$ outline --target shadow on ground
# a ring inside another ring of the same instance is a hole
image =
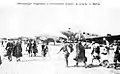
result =
[[[82,67],[89,68],[100,67],[100,65],[96,65],[91,64],[87,65],[87,67],[86,67],[82,65],[74,66],[76,65],[72,66],[68,66],[69,68],[72,67],[79,67],[77,68]]]

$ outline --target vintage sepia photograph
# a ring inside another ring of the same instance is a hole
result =
[[[120,74],[120,5],[120,1],[118,0],[2,0],[4,1],[0,1],[0,74]]]

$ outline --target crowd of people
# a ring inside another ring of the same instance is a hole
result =
[[[78,40],[77,43],[73,43],[69,42],[71,43],[67,42],[69,43],[63,42],[62,48],[61,46],[59,53],[58,51],[58,55],[62,50],[64,52],[64,56],[66,63],[67,68],[69,65],[69,57],[72,52],[73,54],[73,51],[76,51],[76,55],[75,58],[72,59],[77,62],[76,63],[76,64],[73,66],[78,67],[79,63],[79,62],[83,62],[84,63],[84,67],[87,68],[89,65],[85,62],[87,62],[87,59],[85,51],[86,51],[86,46],[89,46],[92,51],[91,53],[92,57],[92,65],[94,60],[98,60],[100,66],[103,66],[108,68],[109,67],[110,67],[109,59],[108,58],[101,58],[101,54],[105,57],[105,56],[110,55],[111,55],[109,51],[110,51],[112,47],[112,49],[114,52],[114,59],[113,57],[114,67],[116,70],[117,66],[117,62],[120,62],[120,43],[118,39],[118,41],[116,40],[111,44],[105,39],[107,38],[103,38],[103,43],[101,44],[97,43],[94,41],[90,42],[92,43],[88,42],[85,42],[81,40]],[[12,61],[12,56],[16,57],[16,60],[17,62],[20,61],[20,57],[22,57],[23,56],[22,51],[23,51],[22,47],[22,43],[24,43],[20,40],[14,41],[10,40],[9,42],[8,40],[6,46],[4,46],[3,42],[2,41],[2,46],[5,47],[5,48],[6,52],[6,54],[4,56],[8,58],[9,61]],[[33,40],[31,39],[26,42],[27,47],[26,45],[26,50],[28,53],[29,57],[37,56],[38,51],[37,47],[37,43],[36,40]],[[41,45],[41,47],[42,51],[41,49],[42,55],[44,57],[46,57],[46,55],[48,52],[48,46],[47,44],[43,42]],[[0,64],[2,64],[2,61],[0,56]],[[75,47],[75,48],[72,47],[76,46]]]
[[[114,64],[113,65],[114,68],[116,69],[118,65],[117,64],[119,61],[120,63],[120,44],[119,40],[117,41],[118,40],[114,40],[114,41],[111,45],[108,41],[108,40],[105,39],[107,38],[103,38],[103,42],[104,43],[100,44],[94,41],[90,42],[92,43],[86,42],[86,43],[81,40],[80,40],[76,43],[75,44],[69,43],[64,43],[63,47],[62,47],[58,53],[60,53],[62,50],[64,53],[64,54],[66,62],[66,66],[68,67],[68,60],[70,59],[68,59],[73,50],[74,50],[73,45],[74,45],[76,50],[76,54],[75,58],[72,59],[76,61],[76,64],[73,66],[78,67],[78,63],[81,62],[79,63],[83,62],[84,63],[84,67],[87,68],[91,65],[93,65],[93,61],[96,60],[100,63],[97,65],[102,66],[109,68],[110,66],[111,68],[110,64],[108,56],[107,58],[108,55],[112,55],[114,56],[113,61]],[[86,64],[88,56],[87,58],[86,56],[86,52],[85,54],[86,48],[86,46],[90,46],[90,48],[92,51],[91,50],[92,60],[91,58],[92,62],[91,64]],[[109,53],[111,52],[110,51],[111,49],[114,53],[114,55]]]
[[[17,62],[20,61],[22,60],[20,59],[23,55],[23,51],[26,51],[29,57],[31,57],[36,56],[38,52],[38,50],[37,46],[38,48],[36,40],[32,39],[26,40],[28,41],[23,41],[19,39],[20,40],[11,40],[4,42],[1,43],[2,47],[4,47],[4,51],[6,51],[6,54],[5,52],[4,57],[7,57],[9,61],[12,61],[12,57],[15,57]],[[48,47],[46,43],[42,43],[41,46],[42,50],[41,50],[43,58],[44,56],[45,58],[48,50]],[[23,46],[22,48],[23,44],[26,45],[25,50],[23,50]],[[0,60],[0,61],[2,65],[2,60]],[[3,44],[7,43],[6,44],[6,45]]]

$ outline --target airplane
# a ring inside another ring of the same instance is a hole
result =
[[[86,40],[92,42],[90,41],[94,41],[98,43],[102,44],[103,40],[103,38],[106,38],[109,42],[110,44],[113,43],[114,40],[120,40],[120,35],[108,35],[106,36],[100,36],[96,37],[86,38]]]

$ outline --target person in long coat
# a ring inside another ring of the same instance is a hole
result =
[[[114,61],[113,59],[115,67],[114,67],[116,70],[117,66],[117,62],[120,62],[120,43],[118,43],[116,49],[114,53]]]
[[[83,62],[86,68],[87,66],[86,65],[87,59],[85,55],[85,48],[80,41],[79,41],[77,45],[76,46],[76,57],[73,59],[76,61],[76,65],[74,66],[78,66],[78,64],[79,62]]]
[[[30,39],[27,45],[28,49],[28,51],[27,49],[29,56],[33,57],[32,56],[32,41]]]
[[[33,51],[35,57],[37,52],[38,53],[36,42],[35,40],[33,43]]]
[[[8,56],[8,60],[11,61],[12,61],[12,55],[14,47],[13,43],[11,42],[13,41],[9,41],[7,44],[5,50],[6,48],[7,54],[4,56]]]
[[[16,61],[20,61],[20,57],[22,57],[22,47],[20,42],[18,40],[17,43],[15,45],[13,52],[13,56],[16,57]]]
[[[2,57],[1,59],[2,55],[2,50],[0,48],[0,66],[2,63]]]
[[[0,55],[0,66],[2,64],[2,60]]]

